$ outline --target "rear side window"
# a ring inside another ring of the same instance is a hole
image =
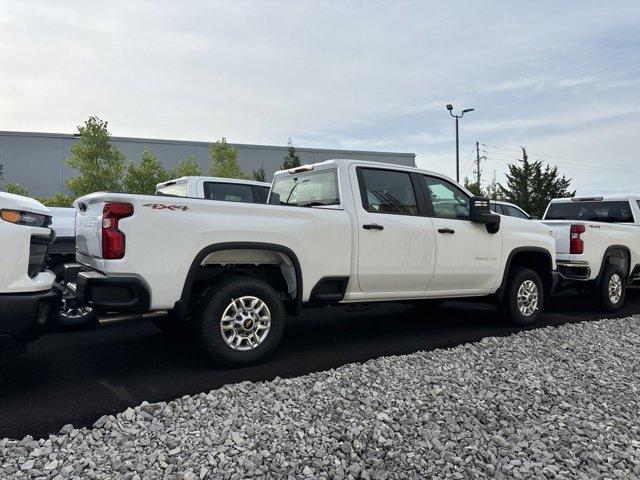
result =
[[[551,203],[548,208],[545,219],[550,220],[568,220],[595,221],[609,223],[631,223],[634,221],[630,203],[626,201],[603,201],[601,202],[567,202]]]
[[[299,174],[284,175],[274,179],[271,189],[269,200],[269,204],[305,207],[339,205],[340,201],[336,169],[326,170],[307,172]]]
[[[225,201],[247,203],[254,203],[254,198],[252,185],[217,182],[204,182],[204,188],[205,198],[211,200]]]
[[[257,187],[260,193],[261,197],[261,201],[262,203],[266,203],[269,195],[270,187],[259,186]]]
[[[364,210],[374,213],[394,214],[407,215],[416,215],[418,212],[415,194],[409,173],[404,172],[380,169],[358,168],[359,172],[360,188]]]
[[[494,203],[491,203],[491,210],[496,213],[501,214],[505,214],[503,210],[502,205]]]
[[[508,211],[507,215],[514,217],[525,219],[529,219],[529,218],[524,212],[517,208],[509,205],[503,205],[503,207]]]

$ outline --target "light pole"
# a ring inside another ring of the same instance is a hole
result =
[[[456,145],[456,180],[459,184],[460,179],[459,176],[459,130],[458,123],[459,119],[463,117],[465,113],[474,111],[474,108],[462,110],[462,112],[458,115],[453,114],[453,104],[447,104],[446,108],[449,112],[451,116],[455,118]]]

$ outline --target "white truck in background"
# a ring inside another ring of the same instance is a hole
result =
[[[226,201],[246,203],[266,203],[271,185],[270,183],[256,181],[202,176],[187,176],[157,184],[155,194],[159,195],[200,198],[211,200]]]
[[[22,349],[28,343],[44,333],[59,311],[60,306],[61,292],[54,288],[55,275],[46,269],[46,260],[54,236],[50,227],[51,217],[50,211],[40,203],[31,198],[0,192],[0,355]]]
[[[604,196],[602,197],[563,198],[552,200],[548,206],[542,221],[551,228],[556,241],[556,259],[561,280],[561,287],[573,287],[595,293],[600,304],[607,311],[614,312],[620,309],[624,303],[627,284],[640,281],[640,196]]]
[[[491,213],[488,200],[474,196],[445,176],[408,167],[350,160],[333,160],[275,173],[268,205],[113,193],[95,193],[76,200],[76,263],[65,266],[66,288],[79,300],[102,311],[127,312],[170,311],[169,320],[177,324],[190,324],[203,351],[224,366],[242,366],[258,362],[274,351],[283,335],[286,312],[296,316],[304,306],[388,301],[422,303],[455,298],[472,298],[494,302],[516,326],[536,323],[547,295],[552,291],[555,280],[555,243],[549,228],[543,224]]]

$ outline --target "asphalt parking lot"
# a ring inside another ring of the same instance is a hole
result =
[[[89,426],[102,415],[115,413],[144,402],[164,401],[217,388],[224,384],[295,376],[379,357],[454,346],[475,341],[487,336],[507,335],[519,330],[502,323],[491,306],[451,302],[428,314],[408,306],[396,304],[371,307],[349,307],[307,310],[302,317],[290,319],[282,343],[275,356],[265,363],[247,368],[231,370],[212,364],[200,355],[188,337],[173,337],[159,331],[146,318],[105,325],[92,331],[51,334],[32,344],[27,353],[0,363],[0,437],[21,438],[26,435],[39,437],[56,432],[65,424],[71,423],[78,427]],[[584,297],[567,292],[551,300],[540,326],[551,326],[606,318]],[[640,312],[640,289],[629,289],[625,308],[615,316],[620,317]]]

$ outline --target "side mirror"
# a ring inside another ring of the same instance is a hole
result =
[[[481,223],[487,225],[487,230],[491,233],[496,233],[499,229],[500,222],[501,218],[500,215],[493,213],[490,208],[490,201],[487,197],[473,196],[470,201],[470,213],[469,211],[470,220],[475,223]]]

